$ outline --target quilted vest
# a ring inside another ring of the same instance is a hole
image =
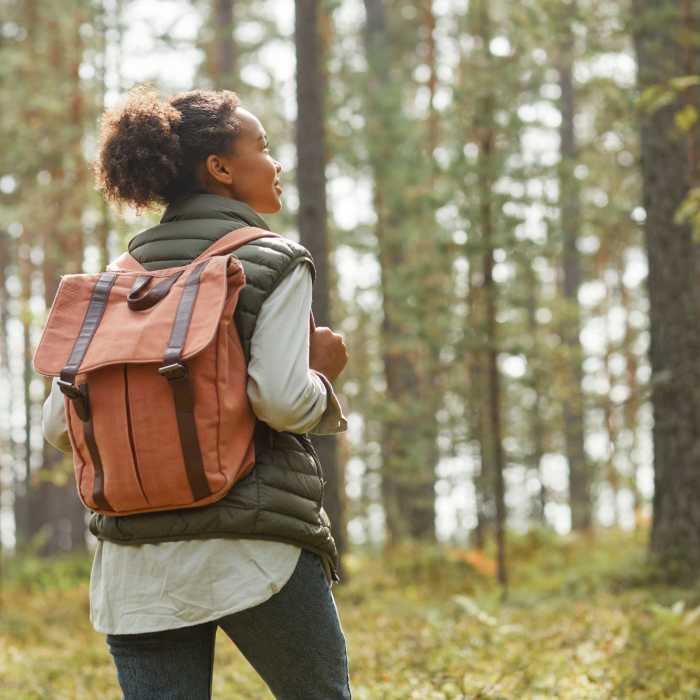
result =
[[[248,475],[242,479],[220,500],[207,506],[125,516],[108,516],[92,513],[88,527],[96,538],[122,544],[140,544],[183,539],[222,537],[239,537],[287,542],[306,548],[320,555],[333,580],[339,582],[338,552],[331,532],[329,519],[322,505],[325,480],[320,462],[308,435],[276,431],[258,419],[255,430],[256,463]],[[245,226],[254,226],[270,230],[265,221],[246,203],[209,193],[195,193],[167,207],[159,224],[136,235],[128,244],[129,251],[148,271],[187,264],[226,232]],[[234,316],[247,360],[258,314],[264,301],[286,275],[299,264],[313,263],[309,252],[302,246],[286,238],[261,238],[237,249],[235,255],[241,260],[246,276]]]

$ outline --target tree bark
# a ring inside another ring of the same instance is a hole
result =
[[[402,501],[408,510],[409,534],[414,538],[429,542],[436,541],[436,470],[441,457],[438,442],[438,425],[436,416],[443,400],[442,379],[446,370],[439,357],[445,340],[440,318],[439,299],[448,299],[444,287],[450,264],[437,240],[423,233],[437,229],[435,206],[427,195],[437,190],[437,170],[434,154],[439,142],[440,120],[435,104],[438,81],[437,69],[436,22],[432,0],[422,0],[419,4],[422,30],[421,52],[429,71],[427,83],[429,98],[425,132],[421,140],[424,144],[425,178],[428,182],[420,188],[416,197],[416,218],[421,234],[416,243],[419,274],[414,278],[420,294],[419,310],[420,338],[425,347],[423,362],[418,365],[419,391],[422,401],[420,440],[423,446],[421,468],[416,471],[414,480],[404,488],[406,496]]]
[[[640,117],[643,195],[646,212],[645,237],[649,263],[648,285],[650,308],[651,401],[654,419],[653,433],[655,482],[650,550],[670,579],[697,578],[700,571],[700,420],[700,281],[697,244],[689,224],[676,222],[674,215],[685,198],[695,177],[693,147],[694,139],[679,134],[674,125],[674,115],[681,101],[676,101]],[[688,46],[683,46],[679,38],[692,27],[685,26],[677,3],[669,0],[634,0],[634,41],[637,55],[639,88],[645,89],[686,73]],[[697,17],[698,6],[695,1],[692,8]]]
[[[492,190],[494,183],[495,157],[495,99],[491,84],[482,79],[476,112],[475,128],[479,149],[477,169],[479,198],[482,266],[483,277],[482,290],[484,306],[484,314],[482,332],[485,345],[484,381],[482,401],[484,405],[484,452],[491,474],[495,504],[495,529],[497,548],[497,577],[505,592],[508,581],[505,551],[505,532],[506,510],[505,506],[504,461],[502,442],[500,373],[498,368],[497,289],[493,276],[494,258],[495,217],[492,202]],[[492,58],[490,43],[492,37],[490,12],[486,0],[475,0],[474,5],[474,19],[482,48],[482,67],[485,75],[492,75]]]
[[[562,34],[557,61],[561,93],[560,104],[561,115],[559,184],[560,188],[560,227],[562,238],[562,270],[563,292],[565,302],[561,324],[561,337],[567,351],[566,358],[563,411],[566,452],[569,469],[569,500],[571,512],[571,526],[573,530],[589,530],[592,525],[592,504],[591,499],[592,477],[586,457],[584,441],[583,353],[579,337],[581,326],[578,294],[581,282],[581,274],[577,241],[581,218],[580,214],[579,189],[574,173],[577,160],[577,150],[574,120],[576,109],[576,97],[573,79],[574,57],[574,36],[568,24],[563,24],[559,27]]]
[[[214,4],[213,12],[215,40],[213,49],[214,55],[214,63],[213,80],[215,89],[234,89],[238,84],[239,76],[237,46],[234,37],[234,17],[235,7],[234,0],[213,0]]]
[[[313,290],[313,304],[315,320],[319,326],[331,326],[330,287],[325,168],[326,164],[325,123],[325,82],[323,70],[325,59],[320,33],[321,10],[319,0],[295,0],[296,83],[298,111],[296,125],[297,167],[297,183],[299,195],[298,224],[301,242],[310,251],[315,263],[316,274]],[[339,467],[336,436],[312,436],[323,466],[326,487],[324,493],[324,506],[330,519],[333,533],[341,558],[346,549],[346,535],[342,510],[344,483]]]

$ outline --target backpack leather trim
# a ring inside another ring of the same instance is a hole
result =
[[[114,272],[102,272],[98,278],[92,291],[90,300],[78,335],[75,341],[66,365],[61,371],[58,383],[61,391],[73,401],[79,416],[85,423],[89,418],[89,401],[87,394],[83,395],[74,385],[76,375],[92,340],[103,317],[109,295],[117,276]]]
[[[180,299],[164,359],[164,366],[158,370],[167,378],[173,394],[178,430],[185,467],[193,498],[197,500],[207,497],[211,494],[203,463],[194,416],[194,398],[188,368],[180,363],[181,356],[197,295],[202,270],[210,260],[206,259],[197,265],[188,279]]]
[[[112,506],[107,499],[104,493],[104,471],[101,458],[94,434],[94,429],[91,412],[85,422],[84,420],[84,431],[85,439],[94,467],[93,499],[99,508],[108,510],[112,510]],[[89,395],[87,382],[80,385],[80,390],[85,396],[86,400],[89,405]]]
[[[68,363],[60,373],[59,386],[61,390],[74,404],[76,412],[83,422],[85,439],[94,467],[93,498],[98,507],[111,510],[111,506],[104,495],[103,484],[103,468],[98,446],[94,434],[87,381],[78,387],[74,385],[76,374],[99,325],[105,310],[110,291],[116,278],[116,273],[106,272],[101,274],[93,289],[89,305],[78,336],[75,341]]]

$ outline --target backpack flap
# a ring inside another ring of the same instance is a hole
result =
[[[126,363],[140,364],[165,361],[170,338],[178,319],[178,308],[182,312],[180,301],[193,301],[188,326],[181,329],[185,336],[181,354],[183,360],[195,356],[212,341],[223,313],[236,303],[229,292],[240,288],[245,281],[242,265],[233,255],[212,257],[196,264],[150,272],[121,272],[109,271],[98,274],[69,274],[62,277],[33,360],[35,370],[44,376],[60,376],[67,366],[71,366],[74,374],[88,372],[111,364]],[[160,293],[148,298],[159,287]],[[145,287],[151,287],[147,293],[142,293]],[[147,298],[149,303],[138,303]]]

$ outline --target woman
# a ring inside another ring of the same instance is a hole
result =
[[[221,626],[264,680],[275,697],[285,700],[327,700],[351,698],[346,647],[331,586],[337,580],[337,552],[322,503],[324,479],[308,433],[333,434],[348,427],[331,385],[348,361],[343,338],[328,328],[309,329],[314,262],[301,245],[282,237],[258,239],[236,250],[247,274],[234,317],[248,361],[247,393],[256,416],[256,466],[220,501],[205,507],[114,517],[92,514],[90,529],[98,538],[90,585],[90,618],[96,630],[105,633],[125,700],[203,700],[211,697],[215,632]],[[129,252],[149,271],[187,264],[221,236],[243,225],[270,229],[260,214],[280,211],[280,164],[271,157],[264,128],[231,91],[189,91],[163,101],[148,87],[132,89],[125,103],[103,115],[100,152],[95,171],[99,187],[109,200],[141,209],[157,203],[167,205],[160,223],[129,240]],[[42,410],[45,439],[60,449],[70,452],[62,396],[55,382]]]

